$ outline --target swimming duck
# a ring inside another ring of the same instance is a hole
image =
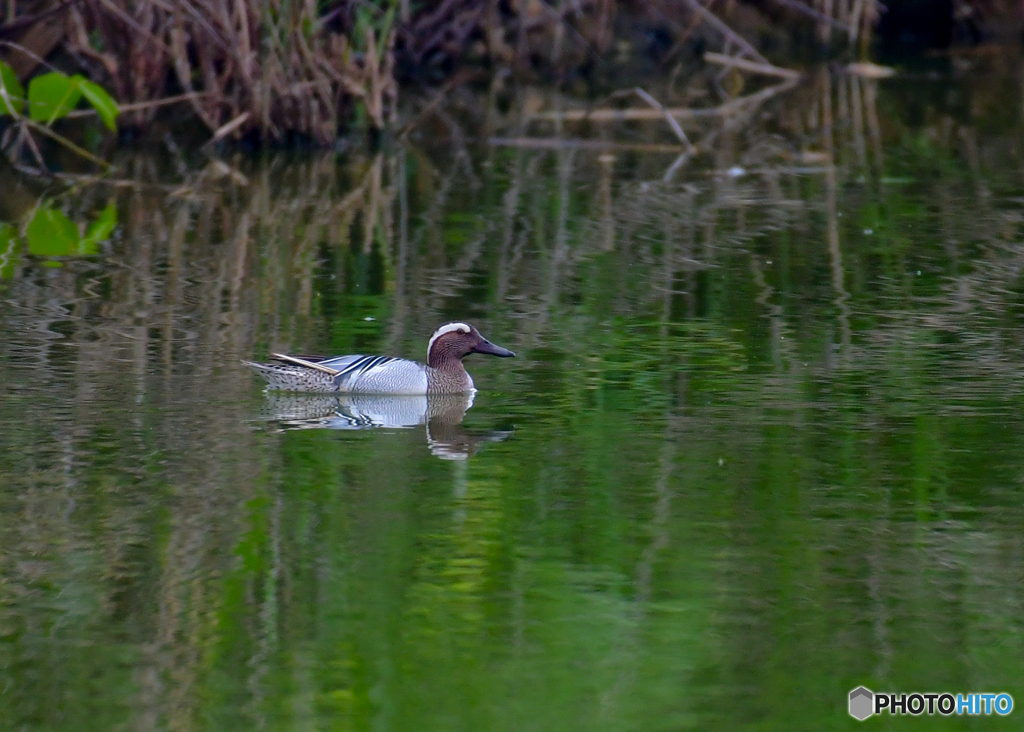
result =
[[[504,357],[515,357],[514,353],[485,339],[474,326],[454,321],[441,326],[432,335],[428,344],[426,365],[396,357],[382,356],[348,355],[330,358],[300,357],[272,353],[276,363],[267,364],[244,362],[267,380],[269,389],[289,391],[411,395],[464,393],[474,391],[474,382],[463,366],[462,359],[471,352]]]

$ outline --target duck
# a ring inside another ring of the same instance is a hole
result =
[[[295,356],[276,353],[270,355],[276,363],[243,362],[266,380],[268,389],[301,392],[407,395],[456,394],[475,392],[475,385],[461,360],[470,353],[486,354],[504,358],[516,356],[514,352],[490,342],[473,326],[463,322],[451,322],[442,325],[435,330],[428,342],[426,364],[391,356],[346,355],[328,358]]]

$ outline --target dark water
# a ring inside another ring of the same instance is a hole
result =
[[[699,156],[679,162],[672,135],[658,120],[584,129],[537,124],[502,133],[562,140],[546,148],[485,144],[487,123],[458,108],[380,153],[245,161],[178,170],[163,158],[124,154],[124,186],[81,185],[48,194],[84,237],[77,250],[48,249],[23,228],[40,193],[8,179],[1,208],[9,224],[0,275],[0,730],[625,730],[854,728],[845,700],[855,686],[892,691],[1007,692],[1024,702],[1024,161],[1020,71],[976,73],[962,66],[955,75],[874,81],[820,76],[772,98],[750,115],[688,134],[713,134]],[[520,357],[466,361],[480,390],[464,417],[458,404],[424,426],[317,430],[342,424],[338,405],[268,398],[240,361],[272,353],[381,353],[421,358],[431,331],[448,319],[467,320]],[[1021,712],[1007,716],[869,720],[863,724],[944,729],[1020,728]],[[118,225],[97,245],[85,228],[113,205]]]

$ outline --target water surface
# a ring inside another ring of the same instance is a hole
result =
[[[876,82],[820,75],[717,128],[703,155],[680,161],[671,133],[656,121],[592,127],[521,125],[504,137],[545,137],[546,144],[486,144],[492,130],[460,109],[377,153],[243,160],[179,171],[158,157],[124,154],[124,186],[84,185],[46,194],[81,230],[113,205],[118,223],[108,240],[54,253],[9,236],[0,273],[0,728],[15,730],[221,729],[532,730],[831,729],[856,726],[845,710],[849,689],[1010,693],[1024,703],[1024,501],[1024,163],[1019,72],[992,71]],[[336,408],[271,400],[240,362],[272,353],[381,353],[422,359],[429,333],[447,319],[467,320],[519,358],[466,360],[480,390],[466,413],[429,426],[412,419],[361,430],[323,418]],[[41,192],[7,180],[4,215],[18,227]],[[928,728],[1020,727],[1018,710],[1005,719],[920,719]]]

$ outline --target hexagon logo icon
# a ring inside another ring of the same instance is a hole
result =
[[[848,710],[850,715],[859,721],[863,721],[873,714],[873,692],[862,686],[860,686],[849,693],[849,703]]]

